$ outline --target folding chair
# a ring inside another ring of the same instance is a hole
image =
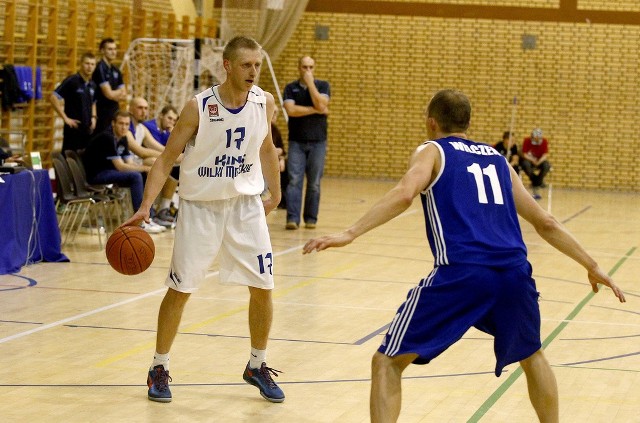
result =
[[[91,229],[91,233],[93,233],[93,223],[99,224],[98,214],[93,206],[97,203],[91,196],[78,196],[75,191],[75,186],[72,180],[72,177],[67,168],[59,158],[53,157],[53,163],[57,181],[57,196],[60,205],[65,206],[59,220],[59,225],[62,238],[62,245],[65,245],[73,231],[72,241],[79,231],[82,225],[88,217],[88,222]],[[97,231],[100,248],[102,248],[102,239],[99,227]]]

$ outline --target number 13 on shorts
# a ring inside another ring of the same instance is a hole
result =
[[[268,268],[268,273],[271,275],[273,274],[272,271],[272,254],[270,251],[269,253],[263,254],[257,256],[260,274],[263,274],[267,272],[266,268]]]

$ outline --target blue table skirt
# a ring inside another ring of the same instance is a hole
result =
[[[61,251],[61,238],[59,230],[48,172],[44,170],[22,171],[16,174],[0,174],[5,183],[0,183],[0,274],[16,273],[25,265],[43,261],[52,262],[68,262],[69,260]]]

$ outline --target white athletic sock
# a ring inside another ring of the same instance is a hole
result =
[[[250,360],[249,364],[250,368],[257,369],[255,368],[260,368],[263,362],[266,362],[266,350],[260,350],[253,348],[251,348]]]
[[[161,209],[159,210],[166,209],[170,208],[171,204],[171,199],[163,199],[165,198],[161,199],[160,208]]]
[[[165,371],[169,371],[169,353],[165,354],[160,354],[156,352],[154,355],[153,363],[152,364],[152,368],[158,365],[163,365]]]

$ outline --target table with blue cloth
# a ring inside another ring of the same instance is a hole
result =
[[[61,251],[61,240],[48,171],[44,170],[38,170],[30,171],[26,170],[15,174],[0,174],[0,178],[5,181],[0,183],[0,274],[6,274],[19,272],[22,266],[42,261],[53,262],[68,262],[69,260]]]

